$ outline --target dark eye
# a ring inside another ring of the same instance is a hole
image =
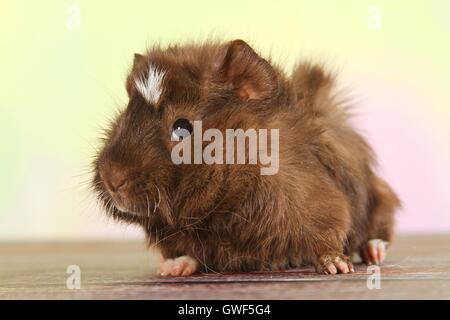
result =
[[[176,120],[174,124],[173,123],[172,133],[172,137],[173,139],[178,141],[183,139],[187,137],[192,133],[193,129],[192,125],[189,120],[181,118],[181,119]]]

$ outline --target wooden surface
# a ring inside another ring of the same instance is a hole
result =
[[[381,267],[381,289],[369,290],[367,286],[367,267],[358,264],[356,274],[331,276],[317,275],[309,268],[284,272],[241,274],[216,274],[200,275],[184,278],[160,278],[155,274],[159,258],[148,252],[143,244],[138,242],[64,243],[0,243],[0,299],[209,299],[422,299],[450,299],[450,235],[438,236],[399,236],[388,253],[387,263]],[[66,285],[66,279],[70,276],[66,272],[68,265],[78,265],[81,270],[81,289],[69,290]]]

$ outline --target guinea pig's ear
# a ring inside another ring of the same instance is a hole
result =
[[[145,60],[146,60],[144,55],[135,52],[134,57],[133,65],[132,69],[131,74],[134,74],[139,73],[140,70],[145,67]],[[132,80],[129,76],[126,83],[126,88],[128,95],[129,98],[131,98],[133,87]]]
[[[238,97],[243,101],[254,100],[262,100],[270,97],[277,87],[277,75],[275,71],[269,63],[258,55],[247,43],[242,40],[234,40],[225,46],[224,50],[220,56],[216,66],[217,76],[219,81],[225,83],[233,89]]]
[[[145,64],[145,56],[141,54],[137,53],[134,54],[133,68],[137,68]]]

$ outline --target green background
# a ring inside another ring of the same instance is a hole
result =
[[[124,81],[134,53],[144,51],[146,47],[157,42],[162,44],[211,38],[226,39],[243,38],[265,56],[270,55],[288,70],[299,59],[311,59],[326,63],[332,69],[341,71],[343,86],[351,88],[362,102],[363,118],[358,124],[366,130],[382,161],[384,172],[407,203],[408,215],[399,217],[399,229],[405,231],[427,231],[450,230],[450,221],[446,213],[450,206],[445,190],[450,173],[448,168],[449,150],[448,146],[450,111],[449,103],[450,63],[450,1],[404,1],[349,1],[166,1],[47,1],[0,0],[0,238],[128,237],[136,234],[133,228],[118,227],[98,213],[94,199],[86,190],[84,182],[89,180],[89,164],[97,146],[100,132],[116,108],[123,108],[126,104]],[[381,28],[373,31],[368,27],[374,4],[381,12]],[[74,6],[80,13],[80,28],[73,28]],[[425,224],[422,215],[425,208],[430,218]],[[419,182],[426,186],[417,187]]]

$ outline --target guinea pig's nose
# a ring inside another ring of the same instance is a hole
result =
[[[118,173],[114,173],[116,174],[112,174],[109,178],[109,181],[110,187],[113,192],[117,192],[124,191],[124,190],[128,184],[128,179],[124,176]]]

